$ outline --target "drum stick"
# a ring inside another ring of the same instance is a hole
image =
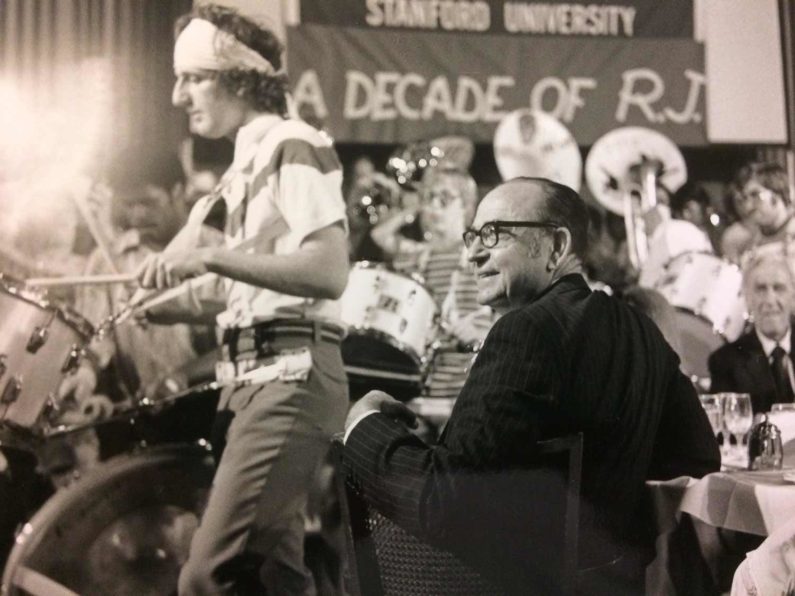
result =
[[[140,288],[133,294],[125,311],[115,320],[113,324],[119,324],[127,320],[134,312],[155,307],[178,297],[190,289],[194,290],[217,279],[217,275],[213,273],[206,273],[198,277],[186,280],[179,285],[163,291]],[[283,222],[274,221],[268,226],[256,235],[242,241],[230,249],[242,252],[254,247],[259,243],[269,241],[283,232],[286,228]]]
[[[24,281],[27,286],[48,287],[80,285],[107,284],[128,283],[136,281],[135,275],[131,273],[127,274],[109,274],[95,275],[30,278]]]
[[[80,181],[81,186],[85,186],[85,188],[74,188],[72,194],[73,199],[90,232],[98,247],[102,256],[113,273],[120,273],[112,255],[111,244],[90,206],[87,199],[92,190],[92,180],[86,179]]]

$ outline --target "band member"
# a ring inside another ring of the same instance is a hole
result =
[[[269,594],[314,594],[313,579],[303,563],[303,507],[316,468],[327,449],[330,436],[341,429],[347,407],[347,385],[338,346],[342,335],[337,302],[346,284],[348,270],[345,207],[341,191],[341,169],[335,151],[317,131],[304,123],[286,119],[286,78],[282,73],[281,45],[273,33],[227,8],[205,4],[179,21],[174,54],[175,83],[172,101],[188,113],[191,132],[207,138],[227,137],[235,142],[234,162],[221,181],[218,194],[226,211],[226,248],[173,248],[150,258],[138,272],[142,287],[161,289],[212,271],[227,280],[227,309],[217,317],[224,332],[225,361],[219,364],[220,380],[234,383],[221,394],[215,428],[225,442],[207,506],[180,577],[179,594],[261,593],[263,583]],[[200,219],[210,202],[200,200],[189,218],[188,227]],[[275,382],[261,382],[275,370],[282,371]]]
[[[160,155],[142,147],[131,147],[116,155],[106,176],[113,196],[109,197],[112,222],[107,222],[114,238],[109,264],[99,249],[92,251],[85,271],[88,276],[118,272],[134,272],[149,255],[164,249],[186,221],[187,213],[184,175],[176,155]],[[167,327],[156,325],[123,325],[94,340],[90,347],[90,357],[83,358],[75,374],[66,377],[61,387],[62,396],[73,392],[78,402],[82,402],[93,394],[98,382],[98,376],[113,360],[116,377],[113,382],[128,396],[163,383],[178,384],[174,391],[186,388],[189,382],[197,382],[202,379],[188,379],[180,369],[212,345],[206,329],[180,324]],[[122,284],[100,286],[90,285],[78,288],[76,306],[95,326],[122,309],[130,299],[131,291]],[[218,231],[208,227],[202,229],[203,241],[208,244],[220,244]]]
[[[466,225],[473,218],[478,199],[476,182],[467,173],[451,167],[439,167],[427,170],[419,187],[418,207],[405,209],[376,226],[372,232],[373,239],[390,257],[396,270],[411,274],[420,274],[442,310],[442,317],[451,334],[466,344],[476,343],[484,337],[492,322],[491,310],[480,308],[475,299],[476,291],[474,279],[468,271],[461,237]]]
[[[469,266],[461,237],[466,225],[473,218],[478,198],[476,182],[469,174],[453,167],[441,166],[426,170],[419,188],[419,209],[404,211],[374,228],[373,237],[384,249],[391,252],[395,269],[410,274],[420,274],[440,309],[442,329],[436,342],[422,396],[454,400],[463,385],[472,357],[472,349],[478,346],[497,317],[489,306],[480,306],[476,301],[477,287]],[[411,230],[404,235],[404,226]]]

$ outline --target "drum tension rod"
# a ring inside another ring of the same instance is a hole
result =
[[[5,404],[10,404],[15,402],[18,398],[22,390],[22,379],[21,375],[14,375],[9,381],[4,389],[2,394],[0,397],[0,403]]]
[[[42,326],[35,326],[33,331],[27,343],[26,350],[30,353],[35,354],[46,342],[49,336],[49,328],[56,316],[55,311],[52,311],[46,323]]]

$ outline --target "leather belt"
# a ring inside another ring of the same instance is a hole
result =
[[[249,327],[225,329],[223,335],[223,344],[227,349],[230,359],[235,359],[237,354],[254,351],[263,352],[269,352],[267,345],[283,338],[297,338],[309,340],[314,343],[324,341],[339,345],[345,335],[345,331],[337,326],[323,322],[304,319],[280,319],[261,323]]]

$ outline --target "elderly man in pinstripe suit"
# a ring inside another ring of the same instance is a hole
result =
[[[581,274],[581,258],[585,248],[588,224],[586,208],[574,190],[542,178],[517,178],[496,188],[482,200],[471,228],[463,235],[478,282],[478,301],[503,313],[485,340],[438,445],[431,447],[417,439],[403,426],[410,413],[384,393],[372,391],[353,407],[346,423],[346,467],[368,501],[405,529],[463,558],[510,593],[554,593],[558,586],[544,569],[546,539],[534,529],[542,527],[546,503],[536,497],[538,476],[526,472],[539,462],[535,445],[542,440],[581,431],[584,435],[579,589],[584,593],[633,594],[643,590],[643,570],[646,559],[642,498],[645,480],[700,475],[719,469],[719,454],[711,429],[691,384],[679,371],[679,359],[650,320],[613,297],[590,290]]]

